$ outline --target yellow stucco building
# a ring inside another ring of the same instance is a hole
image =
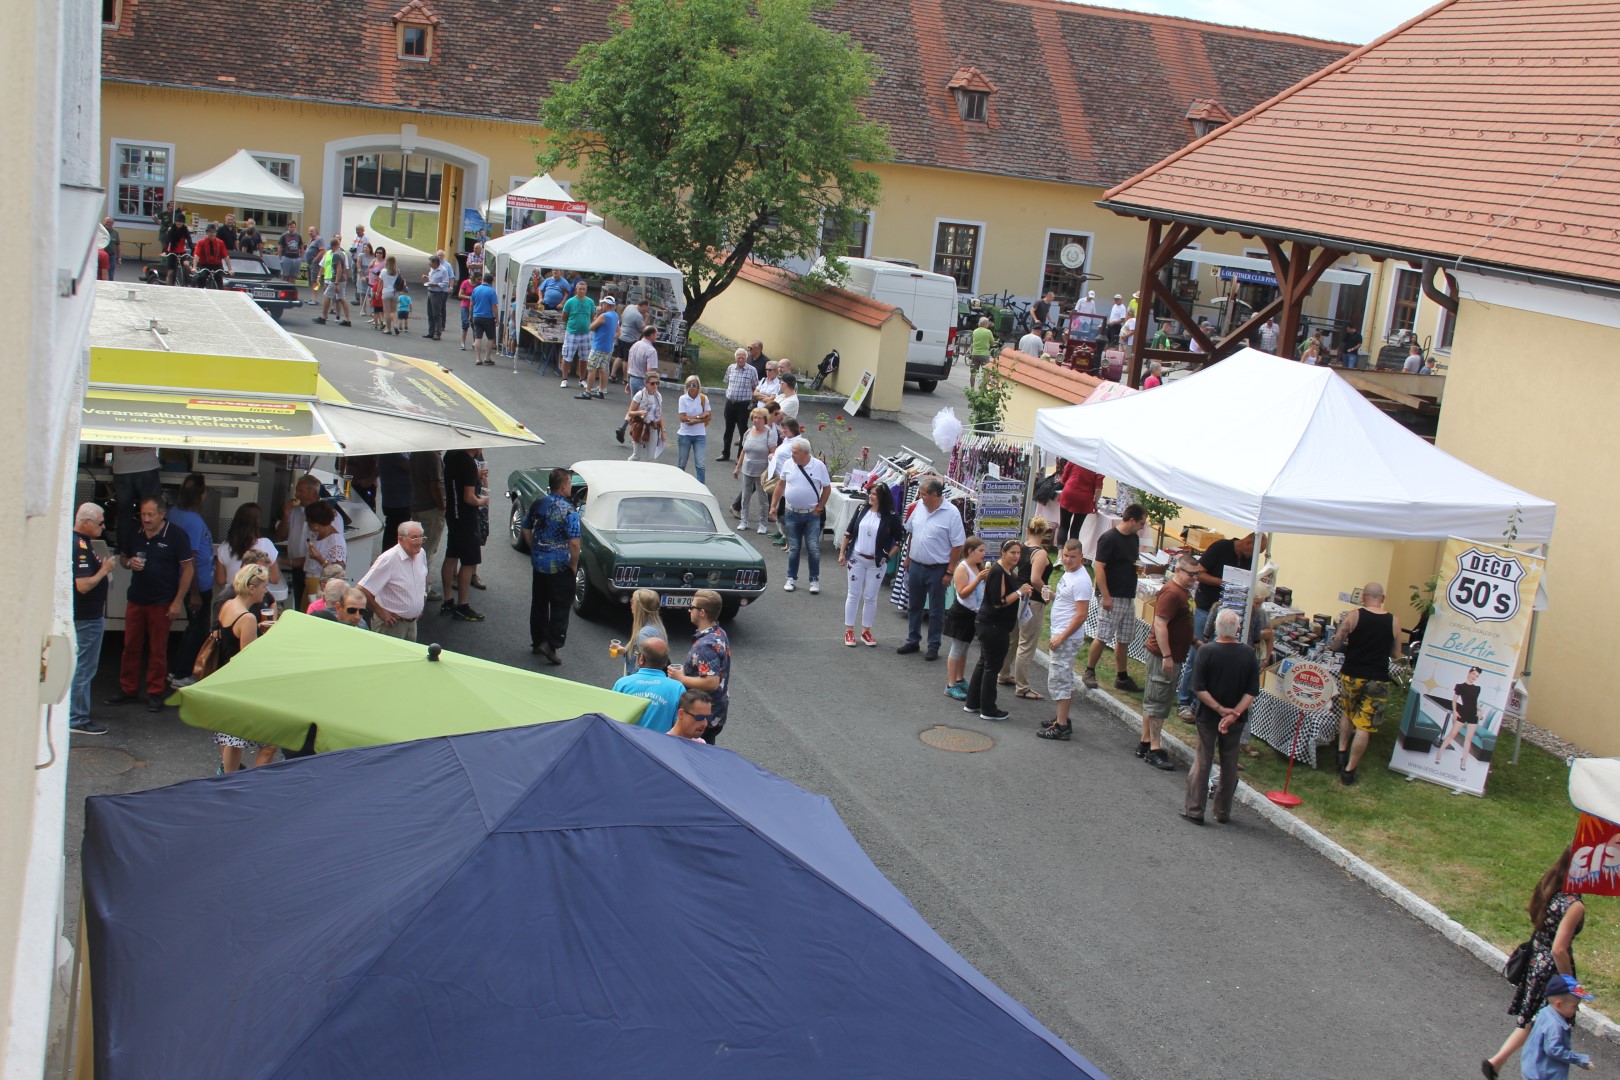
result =
[[[1049,287],[1073,304],[1088,272],[1101,299],[1132,292],[1140,263],[1141,225],[1097,209],[1101,191],[1343,54],[1347,46],[1312,39],[1045,0],[973,0],[971,34],[951,33],[939,0],[846,2],[818,16],[877,55],[881,74],[864,111],[889,127],[895,160],[875,167],[885,186],[863,229],[828,246],[849,254],[903,259],[956,276],[962,293],[1005,292],[1031,300]],[[128,241],[152,243],[151,217],[172,195],[176,179],[211,167],[244,147],[306,194],[302,222],[329,236],[341,228],[344,193],[439,203],[441,234],[414,247],[450,246],[464,207],[478,208],[532,175],[540,129],[535,118],[548,80],[561,76],[580,45],[608,34],[614,15],[609,5],[579,4],[549,8],[539,17],[465,0],[411,0],[398,10],[293,0],[278,18],[278,43],[245,62],[230,47],[195,49],[191,41],[232,41],[237,30],[230,8],[175,0],[109,0],[104,4],[103,117],[109,212]],[[1085,249],[1083,266],[1065,269],[1057,255],[1070,242]],[[1236,237],[1211,249],[1240,251]],[[189,45],[172,44],[178,25]]]
[[[1331,258],[1379,259],[1363,329],[1373,354],[1387,335],[1410,329],[1443,374],[1396,377],[1366,391],[1417,428],[1431,424],[1436,445],[1477,468],[1558,505],[1545,582],[1552,606],[1538,617],[1529,718],[1597,754],[1620,754],[1620,729],[1610,720],[1607,687],[1590,674],[1607,662],[1607,635],[1594,631],[1591,614],[1620,602],[1620,577],[1585,570],[1589,543],[1620,527],[1620,512],[1600,481],[1614,455],[1606,438],[1619,395],[1601,365],[1620,343],[1620,148],[1611,135],[1618,59],[1598,56],[1570,68],[1548,58],[1565,51],[1585,57],[1589,40],[1620,34],[1620,1],[1598,0],[1582,5],[1583,23],[1534,18],[1503,25],[1489,0],[1454,0],[1411,21],[1104,195],[1109,208],[1165,228],[1215,228]],[[1281,537],[1273,550],[1298,603],[1312,611],[1338,611],[1338,594],[1373,579],[1385,583],[1396,608],[1436,569],[1437,545]],[[1556,125],[1518,120],[1519,103],[1535,92],[1560,102]],[[1467,538],[1497,544],[1512,538],[1513,524],[1504,517],[1500,534]],[[1513,80],[1489,73],[1512,69]]]

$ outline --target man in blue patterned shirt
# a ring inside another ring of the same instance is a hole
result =
[[[580,552],[580,518],[571,501],[572,473],[568,468],[554,468],[549,475],[549,493],[535,501],[522,524],[522,536],[530,551],[533,571],[530,618],[531,651],[540,655],[553,665],[562,663],[557,652],[565,643],[574,584]]]

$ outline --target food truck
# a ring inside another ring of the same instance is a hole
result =
[[[345,459],[366,455],[544,444],[543,440],[436,363],[375,348],[291,335],[242,293],[99,281],[88,334],[89,378],[84,397],[75,503],[96,502],[107,510],[106,548],[116,550],[117,511],[113,473],[114,452],[123,448],[156,448],[162,486],[168,501],[192,471],[208,478],[203,511],[216,543],[223,540],[233,515],[242,503],[258,502],[268,536],[298,476],[311,471],[323,482],[323,497],[334,503],[344,522],[351,580],[359,577],[383,547],[381,517],[354,493],[342,472]],[[122,628],[125,589],[115,586],[109,599],[109,629]]]

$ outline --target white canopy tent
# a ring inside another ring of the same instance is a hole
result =
[[[660,279],[667,282],[675,298],[680,298],[683,280],[682,273],[633,244],[599,227],[585,227],[560,236],[555,242],[549,242],[514,253],[513,260],[519,282],[532,270],[554,267],[581,273],[598,274],[618,278]]]
[[[547,173],[532,178],[505,194],[492,199],[483,205],[484,215],[487,221],[498,219],[505,222],[509,195],[556,202],[574,201],[567,191]],[[588,211],[583,215],[584,223],[590,225],[600,225],[604,220],[597,214]],[[546,220],[552,220],[564,215],[559,211],[545,211]]]
[[[587,228],[571,217],[559,217],[485,242],[484,250],[487,269],[494,274],[497,289],[506,297],[512,292],[508,278],[514,258],[520,258],[527,252],[543,249],[569,234]]]
[[[303,191],[268,171],[246,149],[238,151],[224,162],[206,171],[180,179],[173,190],[176,203],[246,208],[257,210],[302,213],[304,206]]]
[[[1451,535],[1486,540],[1501,537],[1512,514],[1519,513],[1518,541],[1546,544],[1553,530],[1556,504],[1503,483],[1442,451],[1388,417],[1330,369],[1300,364],[1247,348],[1197,374],[1141,394],[1095,404],[1038,410],[1035,441],[1042,449],[1205,513],[1270,532],[1403,540],[1443,540]]]

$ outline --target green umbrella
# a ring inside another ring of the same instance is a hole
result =
[[[646,700],[445,650],[430,659],[430,647],[289,611],[265,635],[205,679],[178,691],[170,700],[180,706],[181,719],[194,727],[231,734],[259,743],[288,747],[302,746],[311,722],[317,725],[316,750],[327,751],[563,720],[594,712],[631,724],[640,718]]]

